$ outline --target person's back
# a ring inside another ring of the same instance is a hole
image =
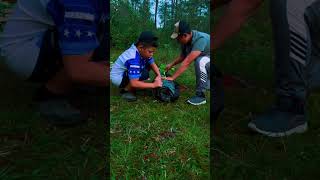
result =
[[[47,11],[47,7],[49,0],[19,0],[15,5],[11,15],[8,20],[0,37],[1,39],[0,43],[0,47],[5,47],[9,45],[16,44],[21,43],[19,42],[27,41],[37,36],[42,33],[42,34],[49,28],[54,26],[54,22],[53,22],[52,18]]]
[[[49,28],[54,26],[51,16],[47,12],[47,8],[48,0],[19,0],[15,5],[13,10],[0,36],[0,45],[1,55],[5,57],[6,64],[19,75],[25,79],[30,76],[36,64],[37,58],[40,51],[40,47],[42,42],[42,38],[44,34]],[[27,59],[19,57],[22,55]]]
[[[140,60],[141,58],[139,54],[135,45],[133,44],[132,43],[131,47],[123,52],[114,63],[111,70],[110,75],[111,81],[112,79],[114,83],[117,77],[122,79],[122,77],[123,73],[130,68],[128,62],[129,61],[130,61],[134,62],[136,66],[140,66]],[[135,72],[137,73],[137,74],[141,72],[139,71]]]
[[[192,51],[196,50],[200,50],[201,52],[200,56],[209,56],[210,58],[210,35],[206,33],[195,30],[192,30],[192,39],[191,43],[186,45],[182,45],[182,51],[184,56],[186,56]]]

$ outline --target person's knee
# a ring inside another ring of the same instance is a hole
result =
[[[195,66],[201,70],[199,71],[205,72],[203,71],[207,71],[207,70],[208,65],[210,69],[210,65],[207,64],[210,64],[210,58],[206,56],[202,56],[204,57],[200,57],[196,59]]]

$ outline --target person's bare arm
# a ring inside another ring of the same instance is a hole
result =
[[[180,56],[174,59],[172,63],[171,63],[166,66],[166,71],[168,71],[174,66],[181,63],[184,59],[184,58],[181,54]]]
[[[241,29],[241,27],[246,21],[255,11],[261,4],[263,0],[232,0],[228,5],[226,11],[215,26],[213,32],[210,36],[214,39],[211,42],[211,50],[215,50],[222,46],[222,45],[227,39],[231,37]]]
[[[174,80],[182,74],[189,66],[201,53],[201,51],[192,51],[183,61],[181,64],[181,65],[178,69],[174,74],[172,77],[168,77],[167,80]]]
[[[162,86],[162,82],[161,79],[157,79],[152,83],[145,82],[143,81],[139,81],[139,79],[131,79],[130,81],[130,85],[132,88],[139,89],[150,89],[160,87]]]
[[[151,69],[153,70],[156,75],[156,77],[161,79],[161,75],[160,71],[158,67],[155,63],[154,63],[150,65]]]
[[[108,86],[109,82],[109,67],[107,63],[106,62],[102,63],[99,63],[90,61],[92,54],[93,53],[89,53],[85,55],[67,55],[63,57],[63,59],[64,67],[68,76],[71,80],[72,81],[76,83],[92,85],[99,86]]]

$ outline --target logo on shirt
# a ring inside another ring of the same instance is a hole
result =
[[[130,68],[140,68],[140,66],[138,65],[130,65]]]
[[[68,11],[70,12],[65,12],[65,18],[79,19],[83,20],[94,21],[94,15],[89,13],[79,12],[72,12]]]

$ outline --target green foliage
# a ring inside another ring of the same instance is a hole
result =
[[[159,38],[159,42],[160,46],[164,46],[166,44],[171,46],[175,46],[176,42],[169,38],[173,30],[173,25],[179,20],[186,20],[190,25],[192,29],[194,29],[205,32],[209,32],[210,26],[209,19],[209,1],[194,0],[182,1],[175,0],[171,1],[159,0],[157,11],[157,16],[155,16],[155,0],[111,0],[111,37],[112,35],[111,44],[112,48],[123,49],[129,47],[132,43],[136,41],[141,32],[147,30],[151,30],[155,32]],[[157,18],[157,24],[155,24],[155,18]]]
[[[152,22],[141,14],[141,11],[136,11],[134,7],[130,6],[132,5],[127,2],[122,0],[116,1],[118,0],[112,0],[111,3],[111,22],[110,20],[111,28],[110,27],[111,35],[111,46],[116,47],[121,49],[126,48],[136,41],[139,35],[142,31],[149,30],[154,30]]]

